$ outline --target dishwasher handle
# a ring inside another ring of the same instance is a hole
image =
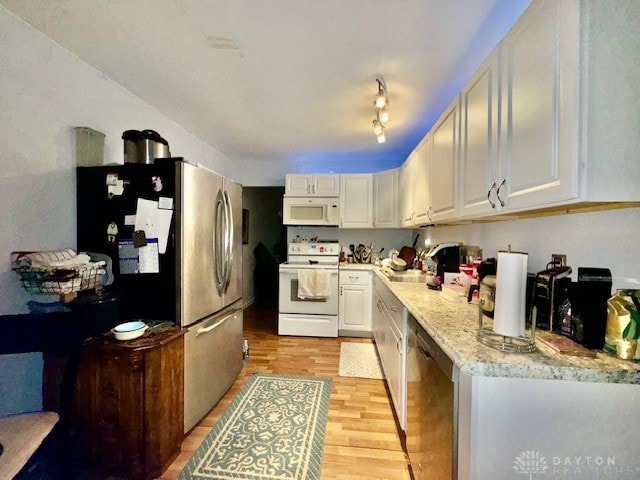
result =
[[[419,330],[414,332],[416,339],[416,343],[419,350],[423,354],[428,358],[432,358],[445,375],[452,381],[453,375],[453,362],[427,333]]]
[[[216,322],[208,326],[199,328],[196,333],[196,337],[200,335],[208,333],[216,328],[225,322],[230,318],[234,317],[242,309],[238,308],[233,311]]]

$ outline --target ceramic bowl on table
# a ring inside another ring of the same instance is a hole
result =
[[[148,327],[144,322],[140,321],[132,321],[130,322],[126,322],[118,325],[111,330],[117,340],[125,341],[134,339],[142,336]]]

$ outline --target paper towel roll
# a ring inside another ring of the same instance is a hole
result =
[[[525,323],[526,315],[525,308],[528,253],[519,252],[506,252],[500,251],[498,255],[496,281],[496,286],[493,331],[498,334],[513,337],[523,336],[525,331]]]

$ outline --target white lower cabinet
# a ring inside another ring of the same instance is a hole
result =
[[[372,331],[372,271],[341,270],[339,274],[339,308],[338,323],[339,335],[344,336],[369,336]]]
[[[637,432],[639,423],[636,417],[624,414],[640,410],[640,398],[635,384],[597,383],[559,380],[486,377],[460,374],[458,385],[457,423],[458,441],[458,480],[509,480],[515,478],[560,478],[567,479],[606,478],[615,479],[638,478],[638,461],[636,444],[631,438],[637,438],[636,434],[626,435],[621,432]]]
[[[373,334],[387,384],[400,426],[404,431],[406,425],[406,363],[407,341],[407,312],[402,304],[378,278],[374,278]]]

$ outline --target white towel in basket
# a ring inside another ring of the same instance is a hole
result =
[[[328,298],[331,293],[331,272],[326,270],[308,269],[300,269],[298,272],[298,297],[301,299],[319,299]]]

